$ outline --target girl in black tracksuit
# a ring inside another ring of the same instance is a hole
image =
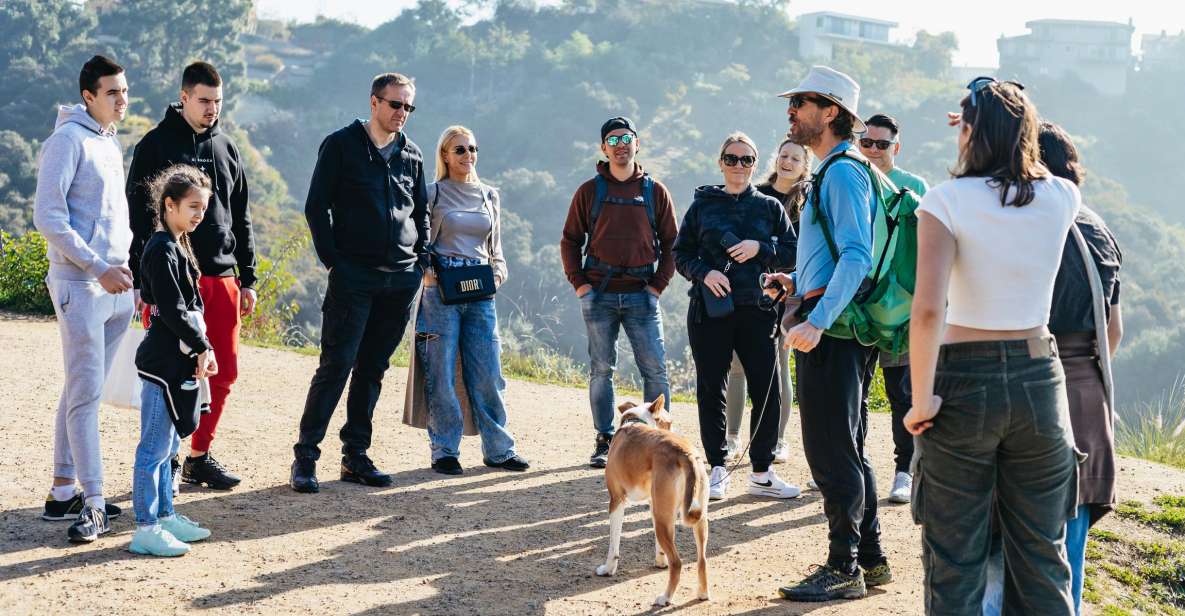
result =
[[[134,553],[159,556],[180,556],[189,550],[188,543],[208,538],[211,532],[173,510],[171,460],[176,455],[181,439],[195,431],[201,415],[200,381],[217,372],[217,365],[204,330],[201,298],[197,291],[198,267],[187,235],[204,217],[210,197],[210,180],[199,170],[189,165],[176,165],[165,170],[153,183],[159,221],[145,246],[140,267],[142,300],[153,307],[145,336],[136,353],[136,365],[142,381],[141,412],[141,435],[134,462],[133,499],[137,528],[129,549]]]
[[[796,239],[784,208],[778,201],[759,192],[749,183],[757,157],[756,147],[748,137],[738,132],[727,139],[721,149],[720,164],[726,184],[698,187],[674,245],[677,271],[693,283],[688,318],[688,331],[697,373],[697,393],[702,443],[713,470],[711,498],[721,498],[728,482],[725,473],[725,386],[734,351],[743,363],[753,406],[750,457],[753,473],[750,479],[750,493],[786,498],[798,495],[798,489],[776,479],[769,470],[777,437],[780,397],[777,386],[771,386],[776,376],[776,352],[773,337],[776,312],[761,307],[760,274],[795,265]],[[733,314],[716,319],[707,315],[702,294],[715,288],[723,292],[724,277],[735,308]],[[772,487],[763,485],[772,479]]]

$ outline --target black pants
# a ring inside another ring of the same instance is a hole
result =
[[[912,405],[912,397],[910,367],[906,365],[897,367],[883,367],[882,372],[884,377],[886,394],[892,411],[892,431],[894,446],[895,472],[910,472],[910,466],[914,451],[914,438],[904,426],[903,420]]]
[[[693,303],[688,316],[688,334],[696,369],[696,388],[701,438],[710,466],[725,465],[726,395],[727,378],[734,352],[742,363],[753,409],[750,428],[751,442],[749,455],[754,473],[767,471],[772,461],[778,435],[780,392],[777,384],[775,339],[771,338],[776,317],[774,312],[748,306],[740,306],[728,317],[717,319],[701,316]]]
[[[796,352],[797,383],[804,452],[814,480],[823,496],[824,510],[829,526],[829,566],[851,572],[857,561],[870,567],[882,559],[874,472],[865,451],[865,439],[867,432],[867,408],[862,402],[866,394],[866,375],[872,351],[852,340],[841,340],[825,335],[810,353]]]
[[[914,438],[905,428],[903,419],[912,405],[910,371],[908,364],[903,366],[885,367],[881,368],[884,379],[886,396],[890,405],[892,416],[892,435],[894,447],[895,472],[910,472],[911,461],[914,453]],[[874,351],[865,373],[863,406],[866,413],[868,392],[877,364],[877,352]]]
[[[347,420],[340,433],[343,455],[365,454],[371,443],[373,413],[381,390],[381,381],[408,323],[420,278],[419,272],[388,273],[341,262],[331,270],[323,307],[323,316],[320,363],[311,383],[300,424],[300,435],[294,450],[296,456],[317,459],[320,453],[319,444],[324,437],[333,413],[349,379],[350,385],[347,401]]]

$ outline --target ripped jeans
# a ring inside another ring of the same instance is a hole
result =
[[[475,423],[481,436],[483,459],[499,464],[515,455],[513,435],[506,429],[507,419],[503,398],[505,386],[500,364],[500,341],[498,333],[494,298],[454,305],[444,305],[436,287],[424,287],[416,323],[415,343],[417,359],[423,367],[429,416],[428,428],[432,461],[447,457],[459,458],[464,425],[459,395],[465,395]],[[461,392],[455,388],[458,357],[465,387]]]

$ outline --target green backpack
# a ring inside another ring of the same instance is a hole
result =
[[[868,173],[877,196],[877,205],[872,222],[874,266],[853,299],[829,329],[824,333],[836,338],[856,340],[860,343],[893,355],[900,355],[908,350],[909,322],[916,277],[917,245],[917,219],[918,195],[907,188],[899,188],[882,172],[856,152],[850,150],[827,160],[813,178],[812,196],[814,208],[813,222],[820,226],[834,261],[838,263],[839,255],[829,220],[819,205],[823,175],[837,159],[846,157],[859,163]]]

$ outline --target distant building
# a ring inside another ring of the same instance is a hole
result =
[[[1171,36],[1163,31],[1157,35],[1147,34],[1143,35],[1141,43],[1141,67],[1155,69],[1180,67],[1181,61],[1185,56],[1185,31]]]
[[[886,21],[831,12],[804,13],[797,18],[799,42],[799,56],[804,59],[832,60],[834,46],[838,43],[851,43],[893,46],[889,39],[890,31],[898,26],[897,22]]]
[[[1072,75],[1091,85],[1101,94],[1120,95],[1126,91],[1128,73],[1133,67],[1132,39],[1135,28],[1129,23],[1052,19],[1044,19],[1026,22],[1029,34],[1010,37],[1000,37],[997,42],[1002,74],[1035,74],[1057,78]]]

